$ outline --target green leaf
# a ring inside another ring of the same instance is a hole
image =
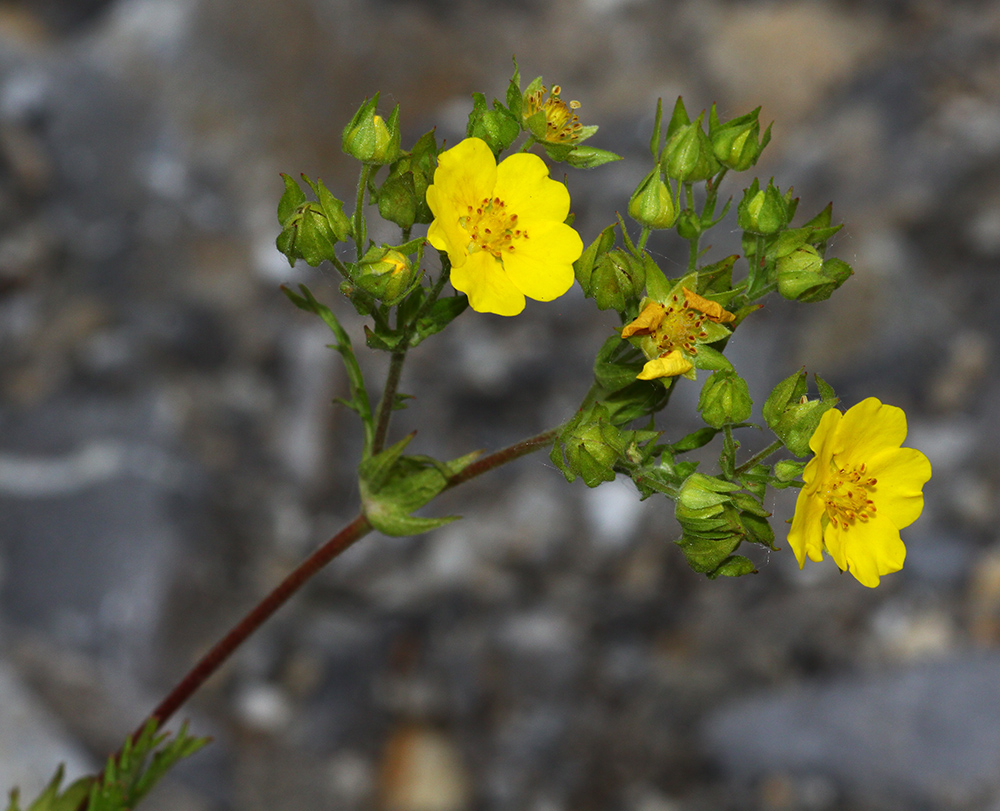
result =
[[[440,299],[434,302],[427,313],[416,321],[415,332],[410,342],[410,346],[415,346],[428,337],[441,331],[469,307],[467,295],[461,294]]]
[[[348,377],[351,395],[348,405],[360,415],[365,435],[365,453],[371,447],[374,435],[374,425],[372,412],[362,372],[353,351],[350,339],[334,314],[328,307],[317,301],[309,289],[304,285],[300,285],[301,296],[286,286],[282,286],[282,290],[293,304],[303,310],[320,316],[337,338],[337,342],[330,346],[341,355]]]
[[[702,447],[712,441],[717,434],[721,432],[722,428],[704,427],[689,434],[677,442],[670,445],[670,448],[673,453],[684,453]]]

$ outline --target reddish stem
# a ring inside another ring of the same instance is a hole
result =
[[[363,515],[359,515],[336,535],[315,551],[211,648],[141,724],[134,734],[133,739],[138,736],[149,721],[155,719],[159,728],[179,709],[230,656],[240,645],[312,577],[334,558],[372,530],[372,526]],[[446,488],[450,489],[493,469],[537,450],[551,443],[557,434],[557,429],[552,429],[480,458],[452,477]]]

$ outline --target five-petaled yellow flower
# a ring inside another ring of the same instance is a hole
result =
[[[467,294],[473,310],[511,316],[520,313],[525,308],[525,297],[547,302],[568,292],[575,278],[572,263],[582,255],[583,243],[577,232],[566,223],[571,199],[565,185],[549,178],[548,168],[539,156],[525,153],[512,154],[498,165],[488,145],[479,138],[468,138],[439,155],[432,186],[427,187],[426,200],[435,217],[428,230],[427,240],[437,249],[447,251],[451,264],[451,283],[458,290]]]
[[[816,456],[806,465],[788,540],[802,568],[806,557],[820,562],[826,550],[842,571],[849,570],[864,586],[877,587],[881,576],[901,569],[906,555],[899,531],[916,520],[923,508],[922,486],[931,477],[931,466],[925,455],[916,449],[900,447],[907,434],[906,418],[902,409],[882,403],[871,396],[844,413],[832,408],[824,414],[809,443]]]

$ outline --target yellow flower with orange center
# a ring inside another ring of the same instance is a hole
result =
[[[809,443],[815,455],[805,469],[788,540],[802,568],[806,557],[819,562],[827,551],[842,571],[850,571],[864,586],[877,587],[881,576],[902,569],[906,551],[899,531],[916,520],[923,508],[922,486],[931,476],[931,466],[926,456],[916,449],[900,447],[907,434],[906,413],[873,397],[864,400],[844,413],[832,408],[823,415]]]
[[[713,343],[729,335],[731,330],[721,325],[735,321],[735,315],[724,309],[721,305],[698,294],[684,285],[695,281],[690,277],[686,277],[672,289],[664,301],[646,300],[637,318],[623,328],[621,335],[623,339],[638,338],[637,344],[649,360],[637,377],[643,381],[682,375],[694,378],[695,360],[701,344]]]
[[[550,302],[568,291],[574,280],[573,263],[584,251],[580,235],[566,223],[571,199],[565,185],[551,179],[544,161],[534,154],[514,153],[498,165],[488,145],[479,138],[468,138],[439,155],[432,185],[427,188],[426,200],[435,217],[428,230],[427,239],[437,250],[446,251],[450,260],[452,286],[468,295],[470,306],[476,311],[515,316],[525,308],[525,297]]]

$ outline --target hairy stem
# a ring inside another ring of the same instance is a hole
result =
[[[388,372],[382,397],[377,407],[375,419],[376,424],[372,448],[372,455],[379,453],[384,447],[392,412],[394,408],[398,386],[406,356],[406,348],[392,353]]]
[[[745,472],[774,453],[778,451],[784,446],[783,442],[779,440],[775,441],[743,463],[734,470],[737,475]]]

